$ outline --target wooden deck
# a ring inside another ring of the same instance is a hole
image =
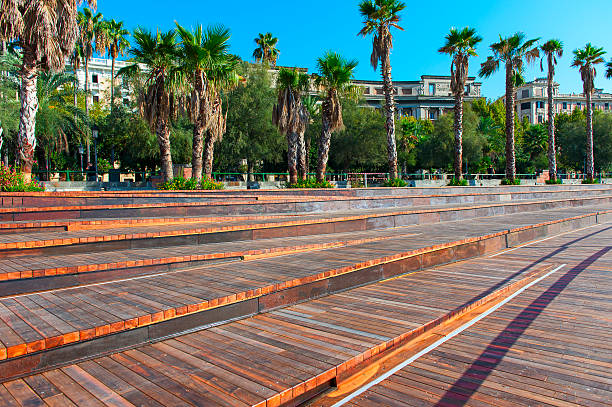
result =
[[[394,339],[454,309],[516,280],[528,270],[549,270],[553,266],[569,262],[567,266],[530,289],[480,323],[352,402],[356,405],[396,406],[415,405],[606,405],[611,399],[610,348],[610,283],[612,231],[610,225],[600,225],[529,246],[492,258],[483,258],[450,265],[356,289],[239,321],[187,334],[4,383],[0,387],[0,399],[4,405],[96,406],[109,405],[183,406],[206,405],[242,406],[253,405],[275,406],[290,401],[331,380],[342,370],[354,366],[394,344]]]
[[[406,235],[344,247],[236,263],[170,272],[36,293],[0,298],[0,361],[106,336],[110,334],[132,330],[233,304],[247,308],[231,311],[227,318],[240,316],[360,284],[438,264],[464,259],[504,247],[514,239],[519,242],[547,234],[570,214],[579,215],[586,208],[573,208],[573,213],[557,210],[483,218],[476,224],[470,221],[447,222],[444,228],[428,225],[406,228]],[[17,360],[13,363],[0,365],[3,375],[10,375],[23,369],[33,369],[46,361],[36,358],[27,363]],[[592,224],[596,220],[588,212],[570,222]],[[159,330],[158,337],[181,328],[181,322]],[[146,340],[151,338],[151,330],[137,331]],[[516,226],[517,231],[509,234],[508,225]],[[553,222],[549,227],[542,223]]]
[[[568,264],[562,269],[543,280],[473,326],[419,358],[385,380],[351,399],[347,399],[353,392],[339,392],[314,402],[310,406],[344,405],[349,406],[553,406],[603,406],[612,404],[612,297],[612,227],[608,224],[584,232],[574,233],[516,250],[495,259],[505,261],[526,261],[534,263],[543,259],[554,264]]]

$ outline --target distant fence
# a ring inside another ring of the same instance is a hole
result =
[[[121,171],[117,170],[104,173],[92,171],[73,171],[69,170],[55,171],[43,171],[33,172],[34,177],[41,181],[89,181],[120,182],[143,182],[150,181],[152,177],[160,177],[160,172]],[[213,172],[213,177],[216,181],[229,182],[286,182],[289,178],[288,173],[261,173]],[[366,186],[371,185],[378,185],[389,179],[389,173],[351,172],[345,173],[327,173],[325,178],[329,181],[348,181],[354,184]],[[435,172],[420,172],[418,173],[403,173],[399,176],[406,181],[449,181],[455,176],[451,173]],[[500,180],[505,178],[505,174],[474,173],[462,174],[467,180]],[[558,173],[558,179],[572,179],[581,180],[585,178],[585,173]],[[525,180],[534,180],[538,178],[539,173],[527,173],[525,174],[516,174],[517,178]],[[612,178],[612,173],[603,172],[595,174],[596,178]],[[309,177],[314,177],[315,173],[310,173]]]

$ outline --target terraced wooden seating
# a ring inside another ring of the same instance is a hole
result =
[[[442,229],[434,225],[422,225],[409,228],[406,235],[397,234],[392,238],[335,248],[235,263],[230,263],[90,284],[44,292],[0,298],[0,363],[0,370],[6,377],[49,367],[60,361],[157,339],[173,333],[252,314],[344,289],[440,264],[470,258],[564,230],[595,224],[599,215],[601,221],[609,215],[604,213],[597,215],[587,207],[482,218],[476,225],[470,221],[447,222]]]
[[[454,319],[473,308],[519,288],[572,259],[567,268],[552,275],[551,287],[542,294],[536,290],[529,313],[521,312],[522,307],[511,307],[501,319],[495,317],[478,336],[462,339],[460,348],[449,346],[445,352],[424,361],[408,386],[405,380],[384,389],[378,388],[353,401],[357,405],[400,405],[401,392],[423,405],[432,405],[450,387],[458,398],[478,391],[478,386],[457,384],[457,369],[469,356],[466,351],[500,331],[498,325],[520,316],[513,329],[525,330],[527,318],[544,311],[548,317],[537,321],[536,331],[529,331],[545,340],[558,339],[554,346],[543,348],[541,343],[526,338],[511,362],[503,362],[512,369],[490,379],[475,401],[509,405],[518,402],[556,400],[566,405],[597,405],[611,396],[601,361],[588,362],[591,357],[566,331],[553,334],[550,324],[562,315],[574,315],[576,294],[581,297],[593,292],[594,286],[589,280],[572,288],[569,296],[547,312],[542,306],[564,291],[559,288],[559,277],[565,285],[581,272],[589,270],[584,261],[601,252],[611,239],[610,227],[605,225],[528,248],[492,258],[477,259],[358,288],[220,326],[179,334],[169,338],[6,382],[0,385],[0,401],[5,403],[64,405],[79,401],[93,405],[115,404],[132,405],[202,405],[263,406],[295,405],[310,399],[414,338]],[[565,348],[565,343],[575,351],[565,362],[580,368],[580,373],[564,374],[557,360],[534,366],[536,355],[557,354]],[[481,378],[503,350],[501,341],[479,365],[477,378]],[[578,324],[574,329],[591,335],[598,334],[593,324]],[[609,260],[591,271],[603,279]],[[600,330],[596,345],[603,353],[608,352]],[[451,381],[436,382],[442,375],[425,374],[434,370],[449,377]],[[538,396],[532,400],[518,391],[527,388]],[[600,295],[590,303],[606,307]],[[590,315],[592,308],[580,307],[580,315]],[[377,372],[373,369],[363,374],[365,380]],[[506,345],[513,336],[508,333],[504,338]],[[311,405],[332,405],[316,401]],[[518,371],[519,366],[533,366]],[[586,383],[593,391],[585,391]],[[437,364],[444,357],[445,365]]]

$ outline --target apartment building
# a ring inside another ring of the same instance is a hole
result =
[[[547,122],[548,103],[547,78],[538,78],[517,88],[515,96],[515,107],[517,115],[520,120],[527,118],[531,124],[535,124]],[[586,110],[586,99],[584,94],[565,94],[559,93],[559,84],[554,82],[553,89],[554,110],[556,114],[565,113],[570,113],[576,109]],[[593,110],[612,111],[612,93],[604,93],[602,89],[595,89],[592,99]]]
[[[104,58],[92,58],[89,62],[88,83],[90,92],[88,96],[91,104],[100,103],[104,105],[110,104],[111,92],[112,60]],[[127,104],[129,101],[129,93],[127,87],[123,85],[121,77],[115,79],[115,86],[121,86],[121,94],[115,94],[116,104],[120,101]],[[75,73],[78,79],[79,88],[85,90],[85,69],[84,64]],[[130,65],[130,62],[117,60],[115,63],[115,74],[123,67]],[[67,65],[66,70],[72,72],[72,67]]]
[[[418,119],[436,120],[442,115],[452,110],[454,106],[454,97],[451,91],[451,76],[443,76],[423,75],[419,81],[393,81],[396,107],[398,114],[412,116]],[[355,80],[354,83],[363,89],[363,96],[368,106],[378,108],[384,105],[383,81],[375,81]],[[468,77],[465,89],[465,102],[476,100],[481,97],[481,82],[476,82],[474,77]]]

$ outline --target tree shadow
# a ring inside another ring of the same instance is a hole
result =
[[[559,254],[564,251],[569,247],[581,241],[612,229],[612,225],[605,228],[575,239],[564,244],[548,254],[540,258],[527,266],[526,266],[482,292],[467,301],[457,308],[461,309],[468,305],[481,299],[503,287],[513,280],[532,268]]]
[[[457,406],[463,406],[473,396],[488,377],[496,368],[508,352],[535,320],[547,307],[578,275],[611,250],[612,247],[605,247],[568,271],[551,286],[534,300],[515,318],[505,328],[488,346],[435,405],[436,407]],[[587,236],[594,236],[597,232]],[[574,240],[573,243],[583,239]]]

